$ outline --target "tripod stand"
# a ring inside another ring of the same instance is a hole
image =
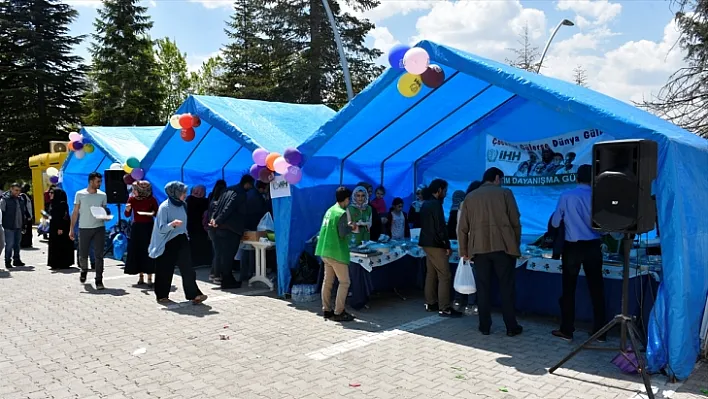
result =
[[[553,373],[564,364],[584,349],[605,350],[616,350],[612,348],[593,347],[589,345],[617,325],[621,326],[620,351],[626,354],[627,346],[627,336],[629,338],[638,363],[638,370],[643,380],[647,393],[649,399],[654,399],[655,397],[651,387],[651,380],[646,370],[646,366],[644,360],[639,352],[639,332],[632,318],[629,314],[629,283],[630,251],[633,240],[630,234],[625,233],[622,240],[623,260],[622,313],[614,317],[614,319],[607,324],[555,365],[549,369],[549,373]]]
[[[122,219],[121,214],[122,216],[121,205],[123,205],[119,203],[117,204],[116,204],[118,212],[116,226],[116,230],[117,228],[118,232],[124,234],[127,238],[127,236],[124,231],[124,229],[122,223]],[[114,248],[114,245],[112,240],[110,240],[109,244],[104,250],[103,257],[105,258],[110,252],[111,254]]]

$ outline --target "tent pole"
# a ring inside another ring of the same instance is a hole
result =
[[[181,181],[184,182],[184,166],[188,161],[194,153],[196,150],[207,136],[211,130],[212,130],[213,126],[210,126],[209,128],[202,137],[192,149],[188,156],[186,157],[181,166]]]
[[[352,83],[345,52],[343,46],[338,28],[337,28],[335,19],[329,4],[328,0],[322,0],[323,5],[328,17],[331,28],[333,32],[334,38],[338,51],[345,82],[349,102],[354,98]]]
[[[222,167],[221,169],[222,173],[222,180],[226,180],[225,177],[225,169],[227,165],[231,162],[240,151],[240,150],[244,148],[242,144],[226,162]]]

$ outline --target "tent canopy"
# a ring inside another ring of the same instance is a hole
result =
[[[304,179],[294,188],[293,197],[276,201],[276,230],[286,230],[290,226],[298,226],[298,230],[289,230],[288,247],[278,246],[279,264],[293,265],[308,238],[317,232],[323,213],[334,201],[334,189],[341,184],[351,186],[361,180],[386,185],[388,199],[393,196],[410,197],[416,185],[439,177],[448,180],[452,189],[464,189],[471,180],[479,180],[486,167],[488,135],[513,143],[522,143],[585,129],[599,129],[605,134],[600,140],[644,138],[659,143],[658,177],[655,182],[663,256],[663,278],[651,316],[648,353],[650,368],[655,371],[667,366],[668,373],[683,379],[691,373],[698,351],[698,332],[703,305],[708,289],[708,214],[703,209],[708,200],[708,181],[703,174],[708,162],[708,142],[666,121],[628,104],[574,84],[521,70],[451,48],[425,41],[416,45],[427,50],[433,62],[445,71],[446,81],[436,89],[423,87],[417,97],[405,98],[397,90],[397,80],[403,73],[389,69],[299,147],[307,159],[303,169]],[[512,187],[521,211],[524,233],[542,233],[561,193],[569,188],[540,186]],[[280,287],[286,287],[290,276],[280,275]]]
[[[287,148],[299,146],[320,126],[336,113],[325,105],[313,105],[291,104],[208,96],[190,96],[177,111],[177,114],[190,113],[200,117],[201,125],[195,129],[195,138],[189,142],[183,141],[178,130],[167,124],[142,163],[149,180],[158,188],[172,180],[180,180],[190,185],[203,184],[210,188],[218,179],[226,179],[230,185],[236,183],[253,163],[251,156],[253,150],[260,147],[281,153]],[[162,195],[160,188],[154,191]]]

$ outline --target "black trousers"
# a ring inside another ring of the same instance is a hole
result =
[[[601,248],[601,240],[594,240],[573,242],[565,241],[562,254],[562,295],[559,301],[561,310],[561,324],[560,331],[571,336],[575,330],[574,324],[575,318],[575,301],[577,281],[581,266],[584,270],[593,308],[594,331],[598,331],[605,325],[606,321],[604,290],[604,280],[602,271],[603,259]]]
[[[490,331],[492,323],[491,310],[492,306],[491,295],[491,289],[492,273],[495,273],[499,282],[501,297],[503,317],[507,330],[513,330],[518,326],[515,311],[515,282],[516,262],[515,258],[502,251],[474,255],[474,265],[476,273],[477,293],[477,300],[479,320],[479,329],[482,331]]]
[[[154,289],[157,299],[161,299],[168,298],[171,290],[172,282],[175,266],[179,268],[184,292],[187,300],[192,300],[202,294],[196,283],[196,273],[192,266],[190,248],[188,239],[185,234],[180,234],[167,242],[163,254],[156,259],[155,266],[155,272]]]
[[[222,280],[222,286],[226,287],[230,285],[236,284],[236,280],[233,275],[233,269],[234,259],[240,246],[242,235],[223,229],[218,229],[213,233],[214,241],[214,247],[216,254],[218,264],[217,271],[221,276]],[[239,281],[243,281],[243,267],[241,267]]]

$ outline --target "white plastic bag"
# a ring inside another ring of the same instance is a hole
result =
[[[477,292],[476,284],[473,272],[472,267],[469,261],[464,261],[460,259],[456,272],[454,282],[454,290],[459,293],[465,295],[473,294]]]
[[[259,223],[257,227],[257,231],[267,231],[274,232],[274,222],[271,214],[268,211],[262,218]]]

